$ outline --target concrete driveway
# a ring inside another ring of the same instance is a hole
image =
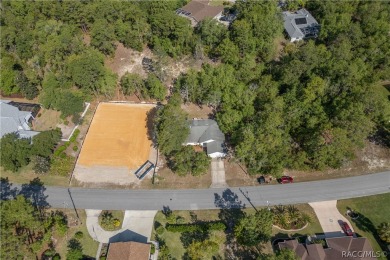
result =
[[[157,212],[153,210],[141,211],[125,211],[124,218],[122,222],[122,229],[115,231],[107,231],[101,228],[98,221],[98,218],[102,210],[96,210],[86,209],[86,213],[87,217],[86,223],[88,231],[92,238],[97,241],[103,243],[126,241],[133,241],[145,243],[149,241],[152,231],[154,221],[154,217]]]
[[[314,210],[320,223],[326,238],[345,236],[345,234],[342,229],[340,224],[343,222],[347,222],[353,231],[351,223],[338,211],[337,207],[337,203],[336,199],[331,201],[315,202],[309,204]]]
[[[228,187],[228,186],[225,179],[225,172],[224,163],[222,159],[218,158],[213,158],[211,162],[211,167],[212,183],[210,187],[213,188],[223,188]]]

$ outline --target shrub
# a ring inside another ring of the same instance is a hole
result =
[[[163,226],[159,226],[156,230],[156,232],[158,235],[162,235],[165,231],[165,228]]]
[[[78,150],[78,146],[76,145],[73,146],[73,151],[77,151]]]
[[[74,237],[77,239],[82,239],[84,235],[82,231],[79,231],[75,233]]]
[[[103,229],[111,231],[113,230],[117,230],[120,225],[121,225],[121,221],[113,216],[112,212],[108,211],[103,211],[101,215],[101,217],[99,217],[99,223]]]
[[[150,254],[154,254],[156,249],[154,244],[151,244],[151,247]]]
[[[225,224],[221,222],[217,221],[218,222],[206,222],[194,224],[169,224],[169,222],[166,226],[166,230],[172,232],[181,232],[179,233],[186,232],[197,232],[213,230],[217,230],[224,231],[226,228]]]
[[[35,173],[40,174],[48,172],[50,169],[50,159],[45,157],[39,156],[35,156],[33,159],[34,164],[33,169]]]
[[[180,216],[179,215],[176,219],[176,224],[185,224],[186,222],[184,218]]]

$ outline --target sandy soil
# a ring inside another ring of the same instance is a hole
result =
[[[87,166],[108,166],[127,167],[130,169],[135,169],[144,163],[149,157],[150,149],[152,144],[147,135],[147,129],[146,124],[147,112],[153,108],[153,105],[139,104],[115,103],[101,103],[98,107],[83,145],[78,161],[78,165]]]
[[[190,103],[188,104],[183,104],[182,103],[181,108],[188,113],[188,117],[192,119],[192,118],[205,119],[210,118],[213,116],[214,112],[212,108],[205,106],[203,106],[201,107],[195,104]]]
[[[142,66],[142,59],[145,57],[150,58],[154,57],[150,49],[144,48],[144,52],[140,52],[124,47],[122,43],[117,43],[117,47],[113,58],[107,59],[105,62],[106,66],[110,68],[114,73],[118,74],[119,80],[126,72],[139,74],[142,77],[146,78],[147,75],[145,71]]]

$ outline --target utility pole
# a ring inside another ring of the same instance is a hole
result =
[[[79,216],[76,208],[72,197],[71,195],[70,188],[66,189],[68,190],[68,193],[69,195],[74,209],[77,217],[80,223],[81,225],[82,223],[82,222]]]

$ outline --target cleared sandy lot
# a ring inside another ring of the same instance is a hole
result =
[[[100,103],[97,109],[82,147],[74,172],[76,179],[82,182],[102,182],[129,183],[137,181],[133,172],[152,156],[153,151],[152,143],[148,136],[147,120],[148,114],[155,106],[151,104],[108,103]]]

